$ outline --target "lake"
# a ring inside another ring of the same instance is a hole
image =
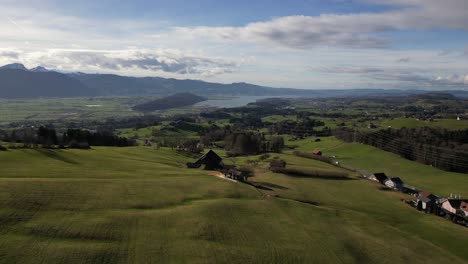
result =
[[[234,97],[222,97],[214,99],[211,99],[195,104],[195,106],[207,106],[212,107],[227,108],[231,108],[244,106],[250,103],[253,103],[261,99],[283,97],[284,99],[284,96],[236,96]]]

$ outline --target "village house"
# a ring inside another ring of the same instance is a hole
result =
[[[387,179],[388,181],[388,177],[384,174],[386,173],[375,173],[368,177],[369,180],[374,180],[372,181],[381,182],[379,183],[384,184]]]
[[[454,215],[458,215],[464,217],[468,216],[468,200],[467,200],[449,198],[444,200],[442,203],[442,209],[449,213],[450,213]]]
[[[431,213],[436,209],[436,205],[439,198],[431,193],[430,192],[422,191],[423,192],[419,192],[415,202],[418,210],[422,210]]]
[[[312,153],[315,155],[322,155],[322,152],[318,149],[314,149]]]
[[[402,190],[403,188],[403,181],[398,177],[394,177],[392,178],[386,178],[388,179],[384,181],[384,185],[392,189],[398,190]]]
[[[224,173],[224,177],[235,180],[240,181],[246,181],[246,178],[243,172],[238,170],[239,169],[233,168],[228,168],[230,169],[226,169],[222,172]]]

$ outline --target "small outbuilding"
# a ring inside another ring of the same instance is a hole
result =
[[[229,168],[231,169],[224,170],[224,176],[227,178],[239,181],[245,181],[246,179],[246,178],[243,172],[238,170],[239,169],[233,168]]]
[[[390,178],[388,178],[385,173],[375,173],[368,177],[369,180],[373,180],[374,181],[382,183],[380,184],[385,184],[385,180],[386,181]]]
[[[319,149],[314,149],[312,153],[315,155],[320,155],[321,157],[322,153]]]

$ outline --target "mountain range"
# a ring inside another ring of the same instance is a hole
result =
[[[323,97],[375,95],[389,95],[418,94],[428,92],[423,90],[396,90],[373,89],[319,90],[266,87],[242,82],[227,84],[216,83],[187,79],[183,80],[170,78],[152,77],[132,77],[109,74],[65,73],[46,69],[40,66],[29,70],[23,64],[15,63],[0,67],[0,98],[27,98],[50,97],[83,97],[106,96],[164,96],[179,93],[191,93],[202,96],[211,96],[215,95],[230,96],[296,96]],[[457,96],[468,97],[468,92],[462,91],[445,91]]]

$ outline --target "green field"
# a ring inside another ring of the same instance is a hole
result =
[[[265,161],[257,165],[257,175],[250,180],[267,188],[260,191],[246,184],[236,183],[212,176],[205,171],[185,168],[184,163],[192,159],[167,149],[156,150],[142,147],[124,148],[110,148],[101,147],[90,150],[11,150],[0,153],[0,263],[407,263],[467,263],[468,253],[465,248],[468,243],[466,228],[455,225],[446,220],[418,212],[401,202],[402,194],[380,191],[377,185],[364,180],[335,180],[291,177],[265,171]],[[280,155],[290,166],[320,170],[333,171],[338,169],[324,163],[296,157],[286,153]],[[259,159],[254,156],[235,159],[236,163]],[[323,146],[337,143],[324,141]]]
[[[439,128],[443,128],[451,130],[461,130],[468,129],[468,120],[444,119],[436,119],[432,121],[417,120],[413,118],[395,118],[390,120],[384,120],[380,122],[381,127],[385,128],[386,127],[397,128],[407,127],[405,128],[426,127]]]
[[[336,160],[344,164],[368,171],[370,173],[383,172],[392,177],[401,177],[404,182],[419,188],[447,197],[451,194],[460,194],[465,197],[468,197],[468,175],[464,174],[445,171],[426,165],[405,159],[395,154],[378,149],[374,147],[358,143],[344,143],[332,137],[322,138],[322,142],[315,142],[311,139],[290,142],[286,142],[292,145],[296,145],[298,150],[305,151],[310,151],[316,148],[321,150],[327,156],[336,156]]]

